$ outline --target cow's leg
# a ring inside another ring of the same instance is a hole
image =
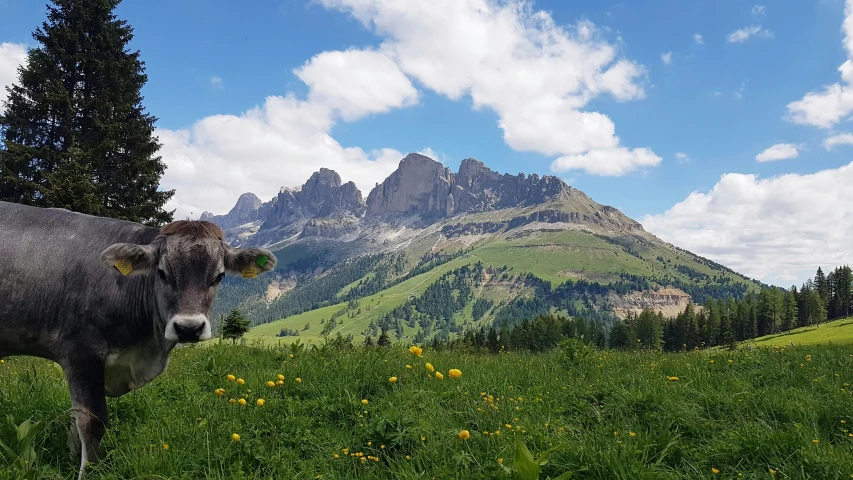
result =
[[[81,446],[80,451],[81,460],[79,478],[83,478],[84,471],[87,463],[95,463],[99,460],[100,452],[100,443],[108,425],[108,416],[104,386],[104,362],[96,359],[76,359],[63,365],[69,388],[72,405],[72,410],[75,416],[75,424],[72,428],[72,433],[76,428]]]

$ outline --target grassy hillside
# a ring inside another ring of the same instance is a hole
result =
[[[564,283],[582,280],[607,285],[618,281],[626,275],[657,286],[673,286],[684,290],[700,302],[709,297],[737,296],[757,287],[756,283],[708,261],[637,234],[612,237],[580,230],[520,228],[470,241],[463,254],[458,253],[460,245],[454,238],[416,242],[422,248],[428,244],[435,250],[455,254],[456,258],[431,268],[421,268],[425,272],[400,282],[394,279],[415,268],[418,258],[414,248],[385,256],[389,259],[367,264],[353,277],[347,264],[332,267],[319,278],[303,280],[302,289],[312,293],[318,289],[327,289],[329,293],[322,303],[307,305],[300,311],[276,318],[264,313],[272,321],[254,328],[248,336],[278,343],[276,335],[284,329],[299,331],[301,338],[317,338],[332,315],[346,308],[349,299],[358,298],[360,309],[347,310],[334,332],[361,340],[368,324],[379,322],[393,310],[424,294],[425,290],[445,274],[466,265],[481,264],[488,272],[483,284],[475,285],[465,307],[454,315],[452,322],[466,329],[479,324],[488,325],[499,313],[525,297],[536,296],[534,289],[526,287],[526,275],[531,274],[555,288]],[[490,299],[495,304],[478,323],[472,316],[472,306],[479,298]],[[421,328],[417,325],[401,327],[402,339],[413,339]],[[357,280],[340,283],[336,290],[328,290],[327,285],[333,284],[336,276],[350,275]],[[362,284],[381,285],[366,296],[354,295]],[[276,303],[255,308],[255,312],[275,311]],[[299,293],[299,287],[277,302],[293,302],[293,296]],[[588,298],[590,304],[600,304],[606,299],[599,294]],[[572,305],[580,309],[585,302],[579,297]],[[390,273],[392,264],[398,269],[397,275]]]
[[[401,348],[385,350],[298,350],[215,346],[181,348],[174,352],[168,370],[152,384],[117,399],[108,399],[112,423],[103,444],[106,460],[91,471],[90,479],[154,478],[270,479],[274,478],[333,479],[504,478],[503,467],[516,468],[514,451],[520,442],[535,454],[553,449],[540,478],[553,478],[570,470],[577,479],[698,478],[747,478],[838,479],[853,476],[853,415],[853,361],[847,347],[827,346],[684,354],[594,352],[584,361],[568,362],[561,353],[484,355],[426,350],[420,359]],[[17,449],[14,426],[28,419],[46,424],[47,429],[36,437],[35,458],[15,464],[7,451],[0,452],[0,478],[20,478],[28,470],[32,478],[76,478],[77,460],[69,458],[66,447],[69,402],[65,380],[55,364],[18,356],[0,364],[0,408],[13,422],[0,424],[0,443]],[[443,381],[427,374],[426,361],[446,376]],[[245,386],[226,380],[228,373],[245,379]],[[280,373],[285,379],[281,386],[267,387]],[[449,368],[461,369],[461,378],[448,378]],[[228,402],[245,397],[247,406]]]
[[[825,323],[818,326],[813,326],[796,329],[780,334],[769,335],[747,342],[747,344],[767,347],[772,346],[809,345],[816,345],[833,344],[848,345],[853,344],[853,317],[845,318]]]

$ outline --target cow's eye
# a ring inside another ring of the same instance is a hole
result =
[[[211,285],[213,287],[217,286],[222,280],[224,276],[224,271],[217,276]]]

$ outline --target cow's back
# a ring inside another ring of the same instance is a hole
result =
[[[158,230],[133,223],[75,213],[64,210],[39,208],[4,202],[0,202],[0,354],[30,354],[56,359],[56,342],[84,341],[94,333],[110,326],[106,322],[116,322],[117,302],[123,302],[128,291],[132,291],[135,284],[142,284],[145,280],[140,277],[120,277],[101,264],[100,253],[115,242],[148,243],[156,237]]]

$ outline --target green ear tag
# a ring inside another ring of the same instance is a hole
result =
[[[267,262],[268,261],[268,257],[264,255],[260,255],[256,260],[256,262],[259,267],[263,267]]]

